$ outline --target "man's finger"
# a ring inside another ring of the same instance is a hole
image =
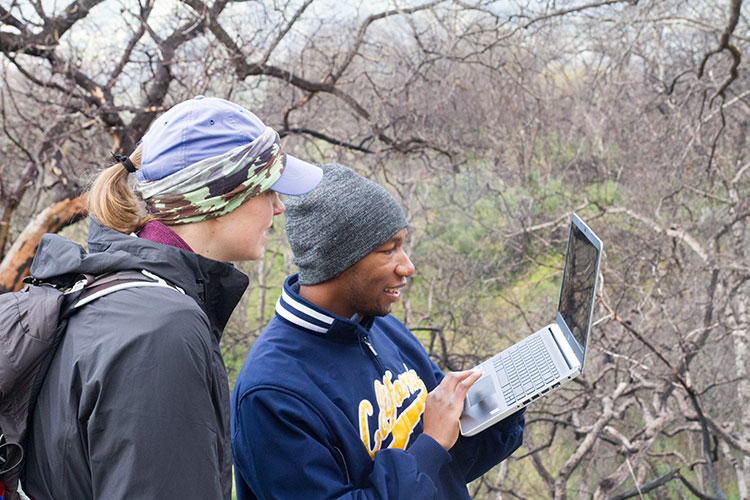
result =
[[[471,374],[471,370],[466,370],[468,371],[451,372],[446,375],[439,385],[440,386],[449,393],[455,392],[457,385],[467,377]]]
[[[472,385],[481,377],[482,373],[480,370],[467,370],[468,375],[460,381],[456,388],[456,396],[462,399],[466,396],[466,394]]]

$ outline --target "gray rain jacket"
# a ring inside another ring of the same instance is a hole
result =
[[[91,219],[89,233],[89,253],[76,244],[58,235],[45,235],[32,265],[31,274],[41,280],[67,274],[87,273],[96,274],[127,269],[146,270],[183,289],[185,293],[161,287],[130,288],[116,292],[88,304],[70,319],[67,331],[52,362],[36,403],[30,434],[24,490],[36,500],[59,499],[231,499],[231,457],[228,383],[219,342],[224,327],[248,284],[248,278],[230,264],[211,260],[193,253],[114,231]]]

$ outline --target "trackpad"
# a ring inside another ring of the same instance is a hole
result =
[[[483,400],[487,397],[495,393],[495,388],[491,376],[486,376],[474,383],[467,393],[468,402],[472,406]]]

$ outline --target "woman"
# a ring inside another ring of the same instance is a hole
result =
[[[278,194],[299,195],[315,187],[323,174],[319,168],[284,154],[277,134],[246,109],[223,99],[198,97],[174,106],[155,121],[131,157],[115,157],[121,162],[100,173],[89,194],[89,252],[56,234],[44,237],[32,267],[32,275],[41,279],[80,273],[98,274],[129,269],[143,270],[159,277],[174,288],[140,287],[113,292],[83,307],[71,320],[41,389],[33,415],[24,487],[32,498],[109,499],[208,499],[231,498],[231,460],[228,383],[219,346],[221,332],[249,282],[247,277],[226,262],[258,259],[262,253],[272,218],[285,210]],[[129,188],[129,173],[136,173],[135,193]],[[146,204],[148,216],[139,209],[139,196]]]

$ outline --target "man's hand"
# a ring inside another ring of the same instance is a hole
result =
[[[457,440],[459,433],[459,418],[464,406],[464,400],[467,392],[473,383],[481,376],[481,372],[477,370],[469,370],[465,371],[448,373],[437,387],[427,395],[423,419],[424,425],[424,433],[431,437],[447,450],[451,449]]]

